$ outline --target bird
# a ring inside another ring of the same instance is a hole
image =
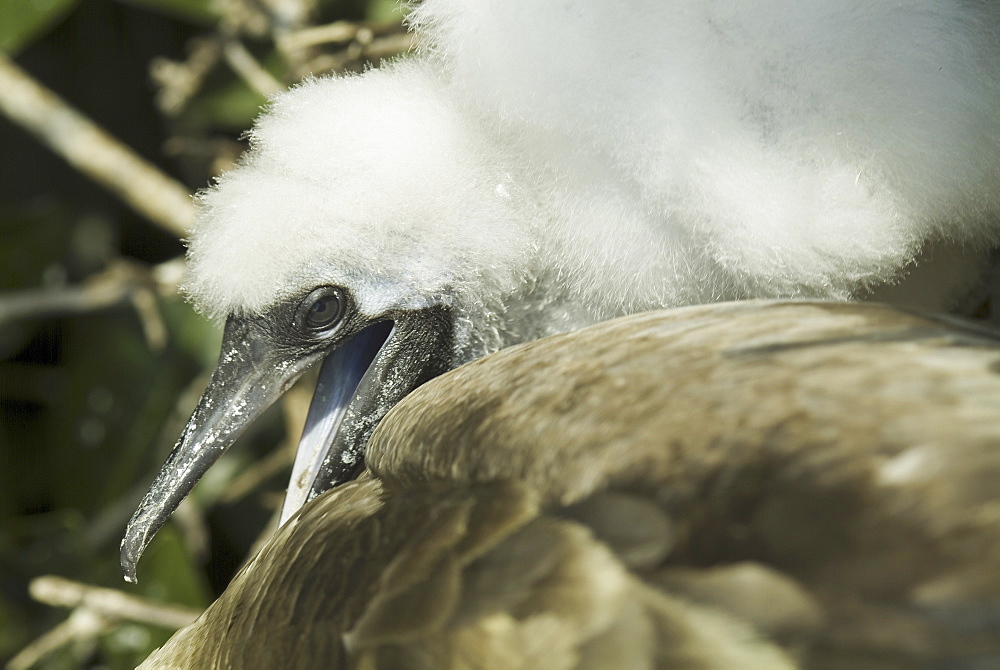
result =
[[[1000,508],[1000,335],[978,323],[881,305],[834,302],[755,300],[685,307],[637,314],[502,350],[450,371],[421,386],[390,410],[370,438],[363,474],[306,504],[236,576],[227,590],[194,624],[180,631],[140,667],[149,669],[253,667],[330,668],[786,668],[991,668],[1000,657],[1000,531],[996,521]]]
[[[900,4],[853,0],[745,5],[718,0],[696,4],[635,0],[628,3],[426,0],[409,15],[422,47],[416,53],[360,75],[311,79],[275,97],[249,134],[251,148],[235,168],[198,196],[199,216],[189,238],[187,294],[201,312],[226,322],[218,367],[177,444],[132,517],[122,542],[121,561],[126,580],[136,580],[136,562],[153,535],[210,465],[257,415],[312,365],[322,366],[280,517],[285,524],[302,504],[363,472],[368,440],[386,413],[409,393],[442,373],[513,345],[654,309],[745,298],[854,299],[903,279],[915,258],[938,242],[985,253],[998,242],[1000,127],[1000,5],[984,1],[923,0]],[[951,293],[964,292],[983,267],[971,261],[966,276],[947,282]]]

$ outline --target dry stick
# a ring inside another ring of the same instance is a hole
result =
[[[149,69],[151,77],[159,89],[155,97],[157,108],[168,117],[176,117],[200,89],[209,75],[222,57],[221,39],[217,36],[198,38],[192,39],[188,56],[183,62],[176,62],[166,58],[159,57],[152,60]]]
[[[345,21],[338,21],[333,23],[294,31],[280,35],[276,40],[278,46],[281,51],[290,51],[299,50],[323,44],[332,43],[348,42],[354,39],[361,27],[359,24]]]
[[[256,462],[234,478],[218,498],[218,503],[231,504],[260,488],[262,484],[272,477],[290,468],[292,461],[289,457],[289,450],[282,443],[264,458]]]
[[[124,260],[115,261],[100,273],[77,285],[28,289],[21,291],[0,294],[0,326],[23,319],[36,319],[88,313],[118,306],[130,300],[135,309],[150,348],[157,352],[166,345],[167,331],[154,296],[176,294],[183,270],[183,260],[174,259],[148,269]]]
[[[249,86],[265,98],[270,98],[278,92],[285,90],[284,86],[270,75],[238,40],[233,39],[226,42],[223,48],[224,57],[227,63],[240,78]]]
[[[65,646],[77,640],[92,639],[107,630],[108,622],[104,617],[86,608],[78,608],[65,620],[19,651],[5,666],[5,670],[28,670],[36,666],[45,658]]]
[[[367,46],[380,39],[397,39],[399,44],[406,44],[400,51],[406,51],[416,39],[416,34],[409,31],[406,25],[400,22],[382,23],[357,23],[346,21],[338,21],[328,24],[304,28],[283,33],[276,37],[275,42],[281,52],[299,50],[326,44],[340,44],[355,41]]]
[[[0,325],[26,319],[42,319],[68,315],[84,314],[119,305],[126,301],[133,289],[129,281],[118,278],[110,281],[106,273],[102,273],[80,285],[63,286],[52,288],[32,288],[21,291],[0,294]]]
[[[117,620],[125,620],[172,629],[178,629],[191,623],[201,614],[200,610],[174,605],[159,603],[108,588],[94,586],[74,581],[61,577],[48,575],[35,578],[30,582],[29,591],[34,600],[51,606],[71,608],[83,607],[104,617]]]
[[[375,61],[409,51],[418,45],[418,37],[410,32],[400,32],[375,37],[363,45],[362,54],[364,58]]]
[[[93,586],[55,576],[43,576],[32,580],[28,590],[35,600],[51,606],[73,608],[70,617],[22,649],[6,666],[7,670],[26,670],[57,650],[75,640],[92,639],[110,629],[115,621],[125,620],[172,629],[178,629],[191,623],[202,613],[198,610],[172,605],[158,603],[107,588]]]
[[[156,224],[177,235],[184,235],[193,221],[194,211],[189,192],[180,184],[166,175],[39,83],[6,56],[0,53],[0,112],[30,132],[73,166],[116,194],[135,210]]]

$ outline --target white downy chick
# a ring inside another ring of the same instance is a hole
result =
[[[312,80],[276,97],[251,134],[253,147],[240,165],[200,196],[201,214],[191,237],[188,293],[206,313],[229,317],[220,367],[183,437],[131,522],[122,551],[127,573],[154,531],[233,437],[309,365],[325,359],[283,519],[305,500],[357,473],[370,431],[393,404],[431,376],[507,345],[651,308],[744,297],[848,297],[897,279],[925,244],[941,239],[985,250],[1000,239],[1000,5],[989,1],[921,0],[900,4],[845,0],[691,3],[633,0],[629,3],[427,0],[411,16],[423,46],[418,54],[362,75]]]

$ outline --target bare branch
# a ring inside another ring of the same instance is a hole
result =
[[[238,40],[232,39],[226,41],[223,51],[226,62],[246,84],[267,99],[286,88],[270,75]]]
[[[414,33],[402,31],[374,37],[362,47],[362,57],[369,60],[376,61],[406,52],[414,48],[418,41]]]
[[[33,318],[37,319],[88,313],[121,305],[131,302],[139,317],[149,346],[154,351],[161,350],[166,343],[167,330],[159,311],[155,295],[175,295],[183,272],[183,259],[177,258],[149,269],[121,259],[111,264],[107,269],[78,285],[28,289],[23,291],[0,294],[0,325],[17,320]]]
[[[234,503],[253,491],[257,490],[262,484],[273,476],[290,469],[293,460],[290,456],[290,451],[281,444],[262,460],[257,461],[236,477],[219,497],[218,502],[228,504]]]
[[[188,58],[181,63],[165,58],[154,58],[150,65],[150,76],[159,88],[156,98],[156,103],[161,112],[168,116],[177,116],[191,99],[201,88],[207,76],[219,62],[222,56],[221,40],[215,37],[191,39]]]
[[[72,612],[68,618],[21,650],[6,666],[7,670],[26,670],[67,644],[78,642],[92,642],[98,636],[110,630],[120,621],[128,621],[176,630],[191,623],[202,613],[195,609],[154,602],[109,588],[97,587],[55,576],[42,576],[31,581],[28,592],[37,601],[50,606],[72,608]]]
[[[345,47],[334,53],[321,53],[314,57],[303,69],[307,72],[315,74],[358,70],[366,63],[377,63],[383,59],[398,55],[412,49],[416,43],[415,35],[400,30],[396,33],[391,33],[380,37],[376,37],[362,30],[358,32],[358,38],[348,43]]]
[[[329,43],[344,43],[353,40],[362,26],[358,24],[346,21],[338,21],[333,23],[304,29],[284,34],[278,37],[276,41],[279,49],[284,52],[294,51]]]
[[[130,290],[128,283],[124,281],[109,280],[106,274],[102,273],[79,285],[63,286],[55,288],[34,288],[10,293],[0,296],[0,324],[28,318],[40,319],[68,315],[83,314],[119,305],[125,301]]]
[[[131,207],[154,223],[178,235],[184,235],[194,219],[194,209],[188,190],[141,157],[35,80],[5,55],[0,54],[0,112],[27,130],[77,169],[112,191]]]
[[[131,292],[131,303],[140,321],[147,344],[151,351],[160,352],[165,348],[168,338],[168,330],[161,313],[154,292],[141,286]]]
[[[114,620],[124,620],[173,629],[178,629],[191,623],[202,613],[198,610],[174,605],[159,603],[112,589],[85,584],[57,576],[48,575],[36,578],[30,583],[29,592],[36,601],[55,607],[85,608],[103,617]]]
[[[6,670],[27,670],[35,666],[43,659],[64,646],[78,640],[92,639],[107,630],[109,623],[106,619],[93,611],[85,608],[81,608],[74,611],[67,619],[36,639],[7,662]]]

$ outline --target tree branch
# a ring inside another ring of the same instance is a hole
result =
[[[104,617],[117,620],[124,620],[173,629],[178,629],[191,623],[201,614],[201,610],[155,602],[113,589],[94,586],[51,575],[34,578],[29,587],[29,592],[36,601],[55,607],[76,608],[84,607]]]
[[[265,98],[269,98],[286,88],[267,72],[239,40],[230,39],[225,42],[223,49],[224,58],[232,70],[250,87]]]
[[[171,629],[178,629],[191,623],[201,614],[200,610],[155,602],[112,589],[94,586],[55,576],[43,576],[32,580],[28,591],[36,601],[50,606],[72,608],[72,613],[67,619],[22,649],[5,667],[9,670],[26,670],[67,644],[79,641],[90,641],[109,630],[119,621],[129,621]]]
[[[0,112],[28,131],[73,166],[113,192],[131,207],[154,223],[177,235],[184,235],[193,221],[194,209],[188,190],[130,149],[38,82],[6,56],[0,53]]]
[[[92,276],[79,285],[39,288],[0,294],[0,326],[21,319],[37,319],[89,313],[131,302],[139,317],[149,346],[154,352],[166,345],[167,333],[154,296],[175,294],[183,272],[183,259],[177,258],[149,269],[121,259],[112,263],[102,272]]]

